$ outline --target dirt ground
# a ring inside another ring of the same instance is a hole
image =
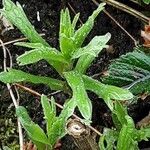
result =
[[[60,11],[62,7],[68,6],[68,2],[76,12],[81,12],[80,18],[83,23],[87,20],[88,17],[93,11],[97,6],[90,0],[72,0],[64,1],[56,0],[58,1],[50,0],[18,0],[22,5],[29,19],[39,33],[44,33],[47,35],[43,37],[49,42],[51,46],[58,48],[59,42],[58,40]],[[88,42],[96,35],[103,35],[110,31],[112,37],[109,43],[112,47],[111,51],[104,50],[99,56],[93,63],[86,73],[90,76],[97,74],[100,74],[94,77],[100,79],[101,72],[105,71],[112,60],[119,57],[121,55],[133,50],[134,46],[135,46],[133,40],[119,27],[103,12],[96,18],[95,25],[84,44]],[[0,109],[1,113],[0,118],[0,135],[1,133],[0,142],[2,146],[9,144],[16,143],[18,139],[17,134],[17,130],[14,128],[17,126],[16,121],[14,108],[8,92],[4,84],[0,83]],[[141,21],[130,15],[110,6],[106,6],[106,10],[133,36],[137,41],[141,42],[140,32],[144,25]],[[94,108],[92,122],[93,120],[93,127],[99,128],[102,127],[112,127],[113,125],[110,112],[104,102],[95,95],[93,93],[89,93],[89,96],[92,101],[93,107]],[[38,98],[33,96],[26,92],[19,90],[20,94],[20,104],[26,107],[34,121],[35,121],[44,127],[44,123],[42,119],[43,114]],[[20,67],[19,68],[25,71],[30,73],[58,78],[58,74],[44,61],[40,61],[39,63],[31,65]],[[143,118],[149,113],[150,107],[150,99],[149,97],[144,101],[139,100],[137,104],[133,104],[133,105],[129,107],[129,113],[134,119],[135,123],[139,121]],[[10,30],[1,35],[0,34],[0,38],[5,42],[19,38],[24,36],[15,28],[14,30]],[[12,54],[13,60],[13,67],[18,69],[18,65],[16,63],[16,56],[24,53],[25,49],[11,45],[7,46]],[[62,145],[61,150],[70,150],[77,149],[68,135],[62,139]],[[30,87],[40,93],[43,93],[47,95],[53,92],[46,85],[43,89],[43,85],[38,85],[26,84],[26,86]],[[58,103],[63,104],[68,95],[63,93],[59,93],[55,95],[55,97]],[[126,4],[143,12],[143,7],[136,6],[128,1],[122,0]],[[150,147],[150,142],[142,142],[138,145],[142,148],[146,148]],[[1,48],[0,57],[0,71],[2,71],[3,54]],[[40,17],[40,21],[37,20],[37,11],[39,11]],[[10,122],[6,123],[5,120],[11,120]],[[6,136],[6,131],[11,132]],[[71,10],[71,15],[74,16],[74,14]],[[78,22],[78,26],[80,26],[81,22]],[[1,1],[0,6],[2,7]],[[58,112],[60,111],[58,108]]]

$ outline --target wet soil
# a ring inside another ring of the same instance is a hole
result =
[[[44,38],[49,42],[51,46],[58,48],[59,43],[58,39],[59,27],[59,13],[62,7],[68,6],[68,2],[76,12],[80,12],[81,14],[80,18],[84,24],[88,17],[93,11],[97,7],[92,1],[82,0],[83,1],[77,0],[64,1],[56,0],[58,1],[50,0],[18,0],[22,5],[29,19],[39,33],[45,33]],[[88,76],[92,76],[98,74],[95,78],[100,79],[101,72],[105,71],[112,60],[119,57],[121,55],[133,50],[134,46],[135,46],[133,40],[123,31],[103,12],[96,18],[95,25],[84,44],[88,43],[95,35],[103,35],[110,31],[112,37],[109,43],[111,45],[112,49],[108,51],[104,50],[96,59],[91,66],[87,71]],[[137,41],[141,41],[140,32],[144,25],[141,21],[130,15],[110,6],[106,6],[106,10],[133,36]],[[112,127],[111,113],[105,104],[102,99],[100,99],[95,95],[93,93],[89,93],[89,96],[92,101],[93,107],[93,119],[92,117],[94,127]],[[26,107],[34,121],[35,121],[44,127],[43,117],[42,110],[40,105],[39,98],[33,96],[26,92],[19,90],[21,99],[20,104]],[[9,115],[7,114],[12,114],[12,111],[15,114],[9,94],[4,84],[0,83],[0,100],[1,104],[0,106],[1,114],[0,119],[12,119],[13,124],[17,126],[15,116]],[[40,61],[39,63],[23,67],[19,67],[24,71],[39,75],[50,76],[55,78],[59,78],[58,74],[44,61]],[[139,121],[147,115],[150,109],[150,98],[148,98],[144,101],[139,100],[139,102],[129,107],[129,113],[137,123]],[[19,38],[24,36],[16,29],[5,32],[3,36],[1,34],[0,38],[5,42]],[[12,45],[7,45],[13,57],[13,67],[18,68],[18,65],[16,63],[16,56],[24,53],[25,49],[16,47]],[[67,136],[62,139],[62,145],[61,150],[70,150],[77,149],[69,136]],[[43,93],[47,95],[53,92],[46,85],[43,89],[43,85],[39,85],[25,84],[29,87],[40,93]],[[55,97],[58,103],[63,104],[65,100],[68,96],[63,93],[59,93],[55,95]],[[7,139],[0,139],[1,143],[4,145],[9,144],[15,141],[12,137],[13,133],[8,136],[3,136]],[[141,148],[146,148],[150,147],[150,145],[147,141],[143,143],[139,143]],[[3,54],[4,53],[0,52],[0,71],[3,69],[2,64],[3,58]],[[128,1],[123,1],[139,10],[144,9],[140,7],[139,8]],[[37,20],[37,11],[39,11],[40,17],[40,21]],[[4,122],[3,124],[4,128],[1,134],[7,130]],[[71,13],[72,17],[74,14],[72,11]],[[77,25],[80,26],[80,21]],[[58,108],[58,112],[60,111]]]

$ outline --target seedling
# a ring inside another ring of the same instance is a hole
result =
[[[26,47],[32,50],[26,52],[22,55],[17,58],[19,65],[26,65],[34,63],[44,59],[56,70],[63,79],[63,81],[55,79],[48,77],[38,76],[23,72],[24,71],[14,69],[10,69],[6,72],[0,72],[0,81],[5,83],[26,82],[30,82],[36,84],[41,83],[49,86],[53,90],[61,90],[65,92],[70,93],[71,97],[69,102],[74,104],[71,108],[72,113],[77,106],[85,121],[88,125],[91,121],[92,111],[92,105],[90,100],[88,97],[86,90],[92,91],[104,100],[110,109],[113,110],[113,99],[122,100],[128,100],[133,98],[133,95],[127,90],[110,85],[106,85],[85,75],[87,69],[102,50],[107,47],[106,43],[108,42],[111,36],[110,33],[102,36],[95,36],[86,46],[82,46],[84,41],[93,27],[95,19],[98,15],[104,8],[105,3],[101,3],[99,6],[88,19],[80,28],[76,30],[76,24],[79,17],[79,12],[74,18],[71,22],[69,11],[67,8],[61,11],[60,18],[59,44],[59,50],[50,46],[35,30],[34,28],[28,20],[20,4],[17,1],[16,5],[10,0],[3,0],[3,4],[4,8],[0,12],[13,24],[27,37],[30,42],[23,42],[15,43],[15,45]],[[63,115],[65,116],[60,115],[59,117],[68,118],[68,113]],[[17,113],[19,118],[23,119],[27,116],[20,116],[20,113]],[[57,128],[59,128],[63,130],[62,125]],[[25,125],[24,124],[24,128],[28,131]],[[69,117],[71,114],[69,110]],[[58,126],[52,126],[56,128]],[[28,133],[32,139],[29,132]],[[51,125],[48,127],[51,128]],[[75,65],[75,61],[77,62]]]
[[[19,106],[16,110],[16,113],[20,121],[24,128],[27,132],[30,138],[34,143],[37,146],[38,150],[51,150],[54,148],[54,144],[55,146],[57,140],[66,134],[64,128],[65,130],[65,125],[66,121],[73,113],[74,102],[72,101],[67,102],[64,107],[64,108],[58,118],[56,115],[56,108],[53,96],[51,99],[51,105],[49,102],[47,97],[43,95],[41,97],[41,102],[44,113],[44,118],[46,121],[46,133],[41,129],[39,125],[34,123],[29,116],[26,110],[23,106]]]
[[[104,129],[104,133],[102,137],[100,137],[99,145],[100,149],[101,150],[125,150],[129,149],[133,150],[137,149],[138,150],[138,142],[142,141],[143,140],[148,141],[148,138],[150,138],[150,127],[140,128],[141,129],[136,129],[135,126],[133,119],[128,115],[126,107],[125,107],[119,103],[119,101],[117,101],[116,103],[115,101],[115,106],[113,111],[112,114],[113,121],[115,125],[115,129]]]

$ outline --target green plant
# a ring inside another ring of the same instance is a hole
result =
[[[104,83],[109,84],[116,85],[121,87],[123,86],[130,90],[133,94],[140,94],[144,92],[146,92],[150,93],[150,58],[149,54],[145,54],[142,50],[143,50],[142,46],[141,48],[137,47],[133,52],[130,52],[124,55],[120,56],[120,58],[116,59],[109,67],[108,72],[108,76],[104,77],[103,80]]]
[[[150,138],[150,127],[140,128],[141,129],[136,129],[135,126],[133,119],[128,115],[126,108],[117,101],[115,103],[114,109],[112,113],[112,116],[115,127],[115,129],[105,129],[103,134],[99,141],[99,146],[101,150],[115,150],[113,149],[120,150],[128,150],[126,149],[134,150],[138,150],[138,142],[142,141],[143,140],[148,141],[148,138]]]
[[[75,30],[76,24],[80,15],[78,13],[71,22],[69,11],[70,10],[66,9],[61,11],[60,20],[60,29],[59,34],[60,48],[60,52],[56,49],[51,47],[45,40],[40,37],[28,20],[22,8],[18,2],[16,5],[9,0],[3,0],[4,7],[1,11],[4,16],[12,23],[19,28],[24,35],[28,38],[31,43],[20,42],[15,44],[16,45],[27,47],[33,49],[26,52],[22,55],[17,58],[19,65],[25,65],[33,63],[43,59],[47,61],[51,66],[53,66],[60,75],[66,81],[62,81],[58,80],[48,77],[44,77],[32,75],[19,70],[13,69],[8,69],[8,72],[4,72],[0,73],[0,80],[6,83],[11,83],[24,81],[27,82],[31,82],[36,84],[41,83],[48,85],[52,90],[62,90],[68,93],[68,85],[71,87],[73,94],[72,100],[76,101],[76,105],[79,109],[81,113],[86,120],[91,120],[92,108],[91,103],[87,95],[86,90],[91,90],[97,94],[105,100],[110,108],[112,109],[112,104],[111,99],[117,99],[119,100],[130,99],[134,96],[127,90],[124,90],[113,86],[105,85],[86,76],[85,73],[90,64],[103,48],[107,48],[106,44],[110,38],[110,32],[103,36],[95,36],[87,46],[82,47],[83,42],[91,30],[94,24],[94,20],[100,12],[103,10],[105,3],[100,4],[99,6],[82,26],[77,30]],[[76,64],[74,68],[74,60],[78,60]],[[96,86],[96,87],[89,86],[91,85]]]
[[[150,0],[143,0],[144,3],[149,4],[150,4]]]
[[[44,132],[40,127],[39,125],[34,123],[29,116],[26,110],[23,106],[18,106],[20,107],[16,108],[16,113],[21,123],[26,131],[27,131],[28,135],[30,138],[34,143],[37,146],[38,150],[53,149],[58,139],[65,135],[65,125],[66,121],[73,113],[74,103],[75,105],[74,101],[70,101],[66,102],[64,108],[58,118],[56,115],[56,108],[53,96],[51,99],[51,105],[49,102],[47,97],[43,95],[41,97],[41,102],[44,113],[44,118],[46,121],[46,135]]]
[[[142,1],[146,4],[150,4],[150,0],[144,0]]]

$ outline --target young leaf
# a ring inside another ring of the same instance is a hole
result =
[[[48,85],[51,89],[56,90],[61,90],[65,89],[62,87],[64,86],[62,81],[47,77],[38,76],[27,73],[24,72],[19,70],[13,69],[8,69],[8,72],[1,72],[0,75],[0,81],[4,82],[5,83],[12,83],[25,81],[26,82],[30,82],[36,84],[43,84]]]
[[[88,45],[82,48],[80,48],[76,51],[74,53],[72,57],[73,58],[78,58],[82,56],[83,55],[88,55],[88,54],[94,57],[95,58],[103,48],[107,48],[106,41],[108,42],[108,39],[109,41],[111,35],[110,34],[110,33],[105,34],[107,35],[101,36],[95,36]]]
[[[124,124],[127,124],[126,118],[125,118],[127,114],[127,111],[125,107],[122,106],[124,105],[120,105],[122,104],[118,101],[115,101],[113,113],[112,111],[112,118],[116,128],[118,129],[116,130],[120,130]]]
[[[132,52],[127,53],[127,54],[122,56],[111,64],[108,71],[109,75],[107,77],[103,78],[103,82],[109,84],[120,86],[124,86],[128,89],[134,94],[139,94],[145,92],[150,92],[150,56],[145,54],[144,52],[140,51],[139,52],[140,48],[136,48],[138,49],[138,51],[136,50]]]
[[[23,42],[19,43],[16,43],[16,45],[27,47],[33,48],[35,49],[26,52],[17,58],[17,61],[20,62],[20,65],[25,65],[37,62],[38,61],[43,59],[49,62],[52,61],[57,61],[63,63],[67,63],[67,62],[64,58],[62,54],[54,48],[47,47],[45,46],[40,46],[41,44],[39,43],[28,43]],[[40,47],[38,47],[39,45]]]
[[[133,98],[133,97],[132,93],[125,89],[124,89],[114,86],[102,84],[102,83],[89,77],[85,75],[82,75],[86,91],[87,90],[89,90],[95,93],[100,97],[103,98],[106,103],[111,110],[113,110],[113,101],[110,100],[129,100]]]
[[[55,100],[53,99],[52,98],[51,107],[50,105],[48,101],[47,102],[47,98],[46,96],[42,96],[42,104],[44,112],[44,114],[47,119],[47,127],[48,133],[47,131],[49,142],[52,143],[50,144],[54,146],[54,145],[58,139],[62,137],[66,134],[65,131],[65,125],[68,118],[73,114],[74,110],[74,109],[76,106],[76,105],[75,101],[71,100],[67,101],[64,105],[64,107],[60,115],[58,116],[60,117],[55,117],[56,115],[55,113],[56,109],[53,101]]]
[[[109,40],[111,36],[111,34],[109,33],[105,34],[107,35],[102,36],[98,36],[94,37],[90,43],[85,47],[84,47],[82,52],[82,48],[80,49],[78,50],[80,51],[75,52],[74,56],[72,57],[80,57],[75,68],[75,70],[77,70],[79,72],[84,74],[85,73],[87,69],[95,58],[103,48],[106,48],[106,44]],[[91,55],[88,55],[89,54]],[[82,55],[84,56],[81,56]]]
[[[72,22],[73,33],[75,30],[75,29],[77,22],[79,19],[80,13],[77,13],[74,18]]]
[[[119,134],[117,145],[117,150],[126,150],[134,148],[136,146],[137,142],[133,140],[135,133],[135,128],[134,123],[132,119],[132,118],[127,115],[126,117],[127,123],[128,124],[124,124]]]
[[[49,146],[49,143],[47,137],[44,132],[39,126],[39,125],[34,123],[29,116],[25,108],[21,106],[20,105],[17,109],[16,107],[16,113],[20,121],[24,128],[27,132],[30,138],[36,142],[36,141],[44,144],[48,144]]]
[[[68,118],[73,114],[74,110],[77,105],[75,100],[72,99],[66,102],[65,103],[63,107],[63,111],[62,109],[60,116],[59,114],[59,118],[64,118],[64,122],[67,121]]]
[[[43,108],[44,114],[44,118],[46,121],[47,130],[47,134],[50,135],[51,131],[51,128],[53,124],[56,120],[56,110],[54,102],[54,98],[52,96],[51,101],[51,106],[50,104],[47,97],[44,95],[42,95],[41,98],[41,103]]]
[[[102,136],[100,138],[99,142],[99,146],[100,150],[114,150],[115,148],[115,142],[117,141],[118,137],[118,132],[114,130],[110,129],[104,128],[104,132]]]
[[[137,141],[139,142],[143,140],[148,141],[148,140],[150,137],[150,126],[148,127],[142,128],[139,130],[137,130]]]
[[[41,43],[46,46],[50,46],[49,45],[36,31],[29,21],[24,12],[20,4],[17,1],[16,5],[10,0],[3,0],[3,4],[4,8],[1,11],[2,14],[13,24],[27,37],[30,42],[37,43]]]
[[[65,131],[64,132],[65,128],[65,123],[63,119],[64,118],[59,118],[61,119],[58,119],[54,122],[49,131],[49,134],[48,135],[50,144],[53,146],[56,144],[57,140],[63,136]]]
[[[60,47],[61,51],[66,59],[70,59],[72,52],[73,51],[75,51],[76,47],[72,38],[69,38],[63,33],[62,32],[59,38],[60,40]]]
[[[90,120],[91,119],[92,111],[92,105],[90,99],[89,99],[85,90],[85,89],[82,77],[81,76],[78,72],[72,71],[68,72],[65,72],[64,75],[67,81],[73,92],[73,95],[72,100],[76,101],[77,107],[78,105],[79,110],[84,118],[87,120]]]
[[[75,33],[73,37],[75,41],[75,44],[77,48],[80,48],[85,39],[93,27],[95,18],[97,17],[100,12],[104,9],[105,3],[101,3],[98,7],[88,19],[85,24],[82,25],[81,28],[78,29]]]
[[[60,20],[60,24],[59,39],[61,52],[62,52],[66,59],[70,59],[70,57],[73,50],[74,52],[75,46],[74,41],[72,37],[74,32],[73,25],[72,27],[70,16],[69,11],[70,10],[66,9],[61,11]]]
[[[20,65],[24,65],[34,63],[40,60],[44,59],[51,65],[55,68],[58,73],[62,74],[63,71],[63,67],[64,69],[69,66],[68,62],[64,59],[64,57],[58,50],[54,48],[48,47],[45,46],[40,43],[33,43],[21,42],[17,42],[19,43],[15,43],[15,45],[22,46],[30,48],[33,48],[33,50],[26,52],[22,55],[17,58],[17,61],[20,62]]]

